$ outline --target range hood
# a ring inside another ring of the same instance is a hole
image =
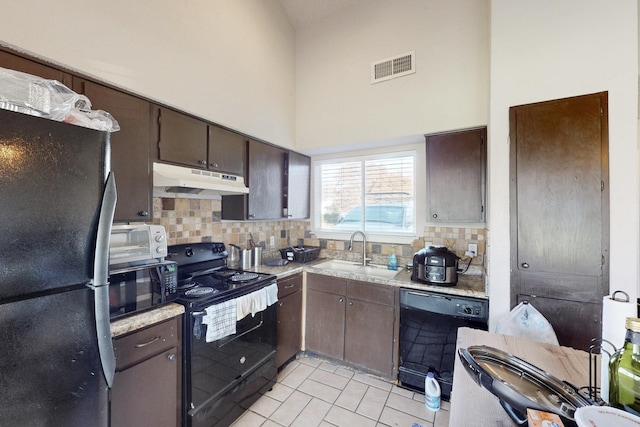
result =
[[[169,196],[178,197],[185,195],[191,195],[191,197],[208,198],[214,196],[248,194],[249,190],[244,183],[244,178],[241,176],[172,165],[154,162],[153,165],[153,177],[154,195],[159,192],[165,197]]]

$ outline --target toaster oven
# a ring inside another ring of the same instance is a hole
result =
[[[162,262],[167,255],[167,244],[166,233],[164,227],[159,225],[137,224],[117,224],[112,226],[109,251],[110,258],[109,263],[112,268],[116,265],[135,265]]]

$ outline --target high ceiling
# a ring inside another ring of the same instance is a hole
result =
[[[348,7],[362,2],[367,0],[279,0],[290,20],[294,28],[300,28],[316,20],[323,18]]]

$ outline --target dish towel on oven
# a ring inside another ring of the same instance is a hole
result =
[[[240,297],[235,300],[237,301],[236,316],[237,320],[241,320],[249,314],[255,317],[255,314],[264,310],[269,306],[278,301],[277,296],[277,290],[278,292],[277,284],[273,284],[266,287],[246,295]]]
[[[206,342],[212,342],[225,337],[236,333],[236,300],[232,299],[206,308],[206,315],[203,316],[202,323],[207,325],[206,337],[205,338]]]

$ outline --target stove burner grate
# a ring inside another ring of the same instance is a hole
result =
[[[185,292],[185,296],[188,297],[199,297],[217,292],[218,291],[213,288],[209,287],[195,287],[197,288],[190,289],[186,291]]]
[[[248,272],[244,272],[246,273],[239,273],[234,275],[229,278],[233,282],[240,282],[253,280],[259,277],[257,273]]]

